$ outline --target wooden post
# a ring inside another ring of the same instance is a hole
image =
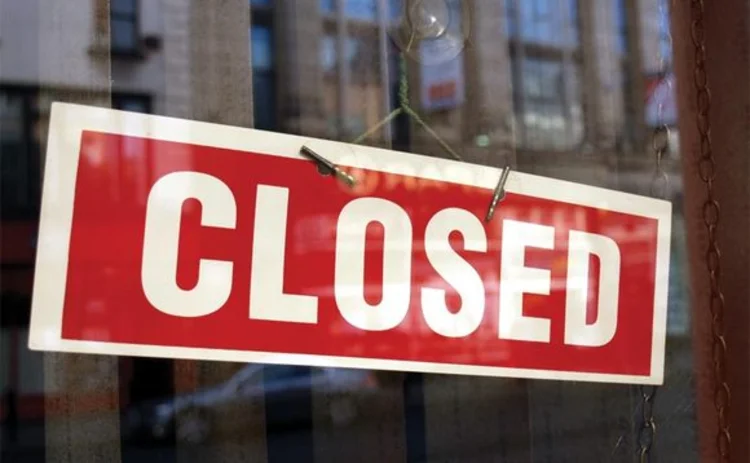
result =
[[[706,68],[711,97],[710,119],[714,154],[716,161],[715,196],[720,204],[720,221],[718,227],[718,242],[721,252],[721,279],[725,301],[728,382],[732,393],[729,415],[732,437],[731,462],[750,462],[748,433],[750,342],[748,335],[750,324],[750,210],[750,123],[750,88],[747,83],[750,78],[750,35],[748,28],[750,17],[748,0],[728,0],[721,2],[705,1]],[[684,182],[684,206],[691,285],[695,379],[701,461],[720,461],[717,452],[717,416],[714,406],[714,369],[712,357],[712,320],[709,308],[709,282],[706,263],[707,233],[702,211],[707,189],[698,176],[699,136],[696,123],[697,94],[694,82],[695,49],[691,36],[691,1],[672,1],[672,23],[682,159]]]

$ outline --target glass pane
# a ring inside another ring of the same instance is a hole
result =
[[[331,36],[326,36],[322,38],[321,47],[321,56],[320,60],[323,71],[327,74],[335,72],[337,60],[337,42],[335,37]]]
[[[26,207],[29,200],[27,186],[30,173],[26,171],[28,162],[24,131],[24,118],[23,107],[24,101],[20,95],[14,95],[3,91],[0,95],[0,182],[3,205],[3,215],[21,210]]]
[[[117,109],[128,111],[144,113],[148,113],[148,105],[147,101],[143,98],[122,96],[113,97],[113,107]]]
[[[550,61],[528,58],[523,61],[524,91],[525,97],[533,99],[555,100],[562,101],[564,92],[563,83],[563,69],[561,61]]]
[[[135,15],[137,7],[137,0],[111,0],[110,7],[113,14],[131,15]]]
[[[252,68],[262,72],[273,69],[273,54],[272,31],[270,27],[255,25],[251,29],[252,63]]]
[[[336,1],[338,0],[319,0],[320,2],[320,7],[322,12],[324,13],[331,14],[335,14],[336,10]]]
[[[22,126],[23,120],[23,101],[19,95],[12,95],[6,92],[0,92],[0,135],[4,141],[13,142],[21,142],[23,139],[23,130]]]
[[[627,17],[626,0],[615,0],[614,16],[615,20],[615,35],[617,42],[618,53],[623,55],[627,52],[628,42],[628,34],[627,36],[628,26]]]
[[[565,12],[565,4],[557,0],[534,0],[526,1],[510,0],[515,2],[514,6],[520,9],[520,26],[524,40],[545,45],[574,45],[578,43],[578,25],[577,0],[567,0],[568,10]],[[516,26],[512,26],[515,32]]]
[[[404,0],[388,0],[388,17],[393,21],[397,20],[401,18],[403,14],[404,4]]]
[[[353,19],[369,21],[374,21],[377,17],[377,5],[376,0],[346,0],[345,12],[348,17]]]
[[[508,37],[517,38],[518,31],[517,27],[516,18],[517,13],[515,0],[504,0],[505,12],[504,10],[505,17],[505,21],[507,33]]]
[[[580,29],[579,4],[579,0],[568,0],[568,12],[567,21],[563,21],[564,27],[568,27],[568,40],[565,40],[571,45],[580,45]]]
[[[253,74],[253,93],[255,97],[253,106],[254,112],[255,127],[260,129],[269,130],[276,129],[275,122],[276,118],[275,93],[276,89],[274,83],[273,74],[259,71]]]
[[[135,25],[132,21],[124,19],[117,19],[113,18],[110,23],[111,25],[111,47],[115,50],[135,50],[137,43],[137,38]]]

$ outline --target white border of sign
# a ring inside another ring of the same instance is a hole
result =
[[[258,130],[55,102],[52,106],[43,188],[38,248],[33,294],[29,346],[33,350],[115,355],[195,359],[217,361],[248,362],[423,372],[434,373],[639,384],[659,384],[663,382],[671,224],[671,202],[516,172],[510,174],[506,187],[509,192],[657,219],[658,225],[651,371],[649,376],[641,376],[482,366],[312,355],[127,344],[62,339],[62,321],[75,186],[82,130],[89,130],[245,151],[250,151],[291,158],[300,158],[299,149],[305,143],[337,164],[481,187],[493,190],[502,171],[496,168],[324,140],[272,133]]]

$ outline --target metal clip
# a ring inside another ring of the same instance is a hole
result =
[[[508,179],[511,168],[509,166],[504,167],[497,185],[494,190],[492,200],[485,218],[486,223],[487,222],[491,221],[496,209],[497,204],[505,197],[505,185]]]
[[[337,178],[345,183],[350,187],[354,187],[356,185],[356,181],[354,177],[340,169],[340,168],[330,161],[308,147],[303,145],[300,150],[301,153],[312,160],[316,162],[324,175],[328,175],[332,174]]]

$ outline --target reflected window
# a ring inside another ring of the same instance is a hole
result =
[[[331,14],[331,15],[335,14],[336,10],[336,1],[338,0],[320,0],[320,5],[321,11],[325,14]]]
[[[251,34],[252,66],[254,71],[268,71],[272,69],[273,60],[272,51],[272,45],[271,28],[263,26],[259,26],[252,29]]]
[[[376,0],[346,0],[345,12],[347,17],[352,19],[368,21],[375,21],[377,18],[377,4]]]
[[[113,94],[112,99],[112,108],[132,112],[145,113],[150,113],[150,100],[147,96],[133,95]]]
[[[38,187],[38,182],[33,181],[39,174],[32,168],[28,154],[31,146],[28,115],[30,111],[31,95],[21,91],[3,90],[0,94],[0,167],[0,191],[2,202],[1,212],[4,217],[11,215],[22,215],[33,212],[33,193],[32,188]]]
[[[339,0],[343,3],[344,9],[344,13],[347,18],[360,21],[371,21],[373,22],[377,20],[378,4],[378,0]],[[335,16],[337,9],[337,0],[319,0],[321,12],[325,15]],[[394,7],[399,7],[400,0],[388,0],[389,4],[388,8],[391,10],[390,15],[396,14],[393,10]]]
[[[275,49],[274,38],[272,0],[253,1],[252,22],[250,34],[251,61],[252,69],[254,127],[265,130],[276,130],[276,89],[275,80],[276,76],[274,54]]]
[[[349,139],[362,134],[367,128],[377,124],[384,114],[384,103],[388,92],[383,82],[383,77],[387,61],[384,57],[388,43],[382,43],[379,36],[386,24],[377,21],[379,1],[371,0],[346,0],[340,3],[344,9],[345,23],[340,23],[337,15],[324,15],[323,20],[324,33],[320,43],[320,65],[324,78],[323,108],[328,122],[328,133],[330,137]],[[400,2],[393,0],[381,3],[389,9],[398,8],[399,14],[391,10],[388,14],[395,15],[400,14]],[[321,4],[324,12],[329,10],[326,1]],[[374,135],[370,140],[376,140],[383,132]]]
[[[527,137],[530,141],[529,145],[541,148],[548,147],[564,149],[567,136],[567,110],[565,98],[566,91],[565,86],[564,67],[562,62],[558,60],[547,60],[531,58],[525,58],[522,63],[524,79],[521,83],[522,97],[524,101],[524,108],[523,121]]]
[[[570,46],[577,45],[579,41],[578,24],[578,0],[506,0],[506,18],[509,34],[515,38],[534,43],[557,46],[562,45]]]
[[[614,15],[617,50],[620,55],[626,54],[628,50],[628,25],[626,0],[614,0]]]
[[[504,2],[505,10],[505,15],[506,33],[508,37],[516,37],[518,33],[517,25],[518,13],[517,15],[516,2],[513,0],[507,0]]]
[[[402,17],[403,13],[404,4],[404,0],[388,0],[388,18],[392,21],[398,20]]]
[[[336,70],[336,38],[329,35],[323,37],[321,43],[321,53],[320,60],[323,71],[325,75],[335,74]]]
[[[39,166],[40,161],[39,154],[40,150],[36,130],[38,117],[36,109],[38,100],[36,92],[30,89],[20,88],[8,88],[0,90],[0,160],[0,208],[3,218],[24,218],[35,215],[38,208],[41,172]]]
[[[583,136],[582,98],[578,75],[582,65],[579,45],[578,0],[506,0],[505,5],[506,24],[510,45],[514,92],[514,105],[519,128],[517,143],[524,148],[542,150],[566,150],[578,148]]]
[[[138,46],[138,21],[137,0],[112,0],[110,4],[110,25],[111,39],[110,46],[113,53],[124,53],[128,54],[137,52]]]

